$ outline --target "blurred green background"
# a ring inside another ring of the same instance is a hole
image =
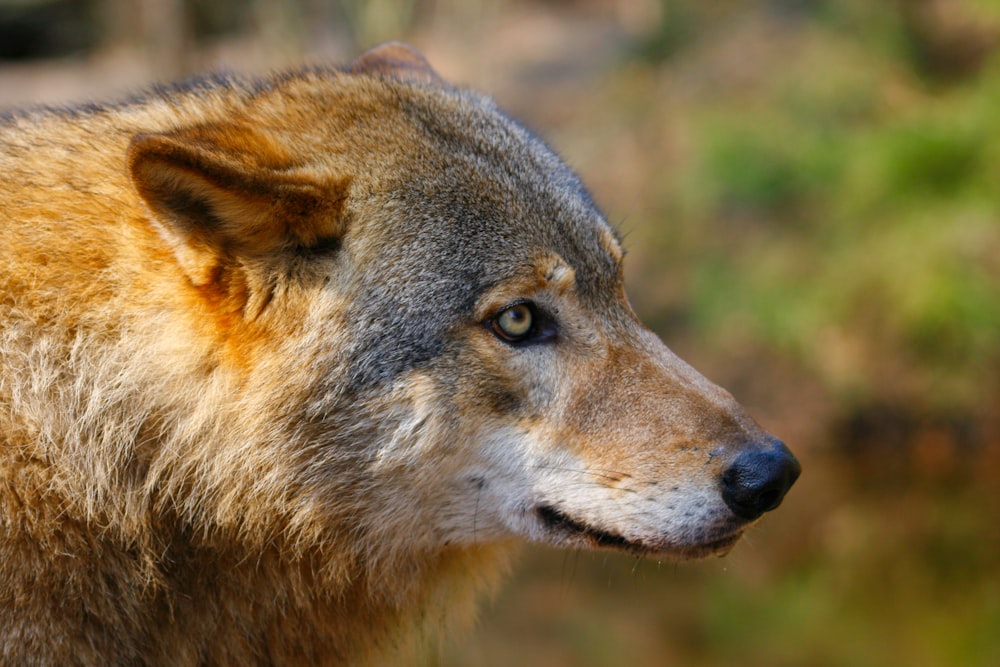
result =
[[[118,95],[145,83],[211,67],[256,72],[295,63],[345,61],[378,41],[400,37],[417,45],[446,78],[486,91],[542,135],[582,174],[603,209],[626,236],[629,290],[637,310],[674,350],[732,392],[803,460],[804,474],[785,502],[723,560],[677,564],[529,547],[507,584],[484,606],[475,629],[426,652],[425,665],[1000,666],[1000,68],[1000,0],[718,0],[305,0],[282,3],[263,0],[0,0],[0,107]]]

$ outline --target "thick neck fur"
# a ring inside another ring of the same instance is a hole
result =
[[[5,373],[0,383],[0,465],[6,468],[0,493],[3,517],[24,516],[18,525],[8,525],[0,550],[0,591],[17,593],[26,573],[4,570],[29,561],[48,590],[61,598],[59,618],[45,618],[53,607],[9,600],[0,605],[5,647],[16,644],[44,662],[145,662],[151,664],[338,664],[360,662],[399,649],[400,637],[421,635],[420,627],[403,628],[403,610],[426,607],[431,615],[465,617],[479,584],[473,572],[489,578],[503,559],[503,548],[446,549],[412,538],[413,526],[397,526],[399,514],[369,464],[378,441],[399,436],[362,423],[316,445],[331,450],[321,456],[309,455],[309,427],[297,434],[282,426],[281,402],[243,389],[240,382],[283,381],[295,386],[296,378],[267,376],[287,369],[256,368],[243,378],[214,363],[212,346],[186,359],[165,348],[177,340],[145,332],[143,340],[160,340],[160,344],[136,350],[130,323],[98,331],[54,321],[39,331],[38,323],[11,324],[0,336],[0,356],[32,356],[31,374]],[[52,635],[78,640],[53,646],[50,637],[20,636],[31,628],[65,626]],[[179,391],[170,384],[193,376],[189,365],[201,366],[200,385]],[[367,531],[405,531],[408,541],[367,538]],[[338,476],[326,478],[317,460],[336,468]],[[95,600],[115,602],[97,610],[87,606]],[[438,626],[440,618],[426,618],[417,625]]]

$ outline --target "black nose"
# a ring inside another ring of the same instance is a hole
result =
[[[774,439],[767,447],[744,450],[737,455],[730,466],[722,475],[722,496],[728,507],[738,516],[747,520],[752,520],[777,507],[801,472],[800,464],[783,443]]]

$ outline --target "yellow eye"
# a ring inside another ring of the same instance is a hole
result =
[[[493,321],[493,331],[499,336],[508,341],[518,341],[527,337],[532,331],[534,324],[534,316],[531,308],[525,304],[517,304],[501,312]]]

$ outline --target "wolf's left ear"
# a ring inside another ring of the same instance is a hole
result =
[[[264,259],[300,250],[337,245],[343,233],[344,209],[350,180],[324,177],[295,168],[294,156],[273,137],[259,130],[241,126],[220,124],[161,134],[142,134],[133,138],[128,151],[128,168],[133,184],[171,245],[181,265],[195,285],[205,284],[224,260],[238,257]]]
[[[451,86],[432,67],[423,55],[415,48],[402,42],[395,41],[381,44],[370,49],[357,58],[350,66],[349,71],[353,74],[384,74],[402,81],[412,81],[434,84],[446,88]]]

